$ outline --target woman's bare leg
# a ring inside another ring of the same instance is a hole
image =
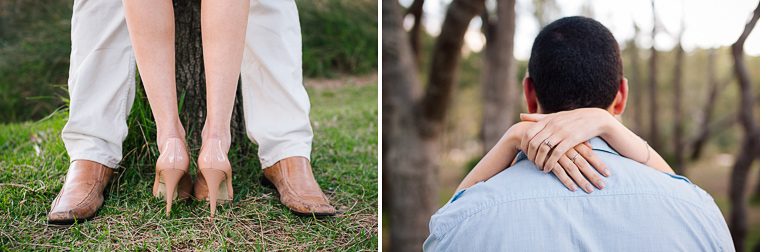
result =
[[[179,118],[176,93],[175,70],[175,55],[174,38],[175,28],[173,7],[171,1],[165,0],[156,1],[152,0],[124,0],[123,2],[127,24],[132,42],[135,56],[140,73],[157,126],[157,139],[159,145],[169,138],[185,138],[185,132]]]
[[[205,64],[207,97],[207,116],[202,135],[203,139],[217,138],[223,141],[224,147],[229,147],[231,137],[230,124],[238,80],[240,73],[250,1],[246,0],[233,0],[222,3],[213,1],[201,1],[201,22],[204,60]]]

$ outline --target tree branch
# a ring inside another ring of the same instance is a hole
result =
[[[425,138],[432,138],[438,136],[442,129],[445,116],[452,99],[453,86],[457,78],[458,68],[461,58],[461,52],[465,34],[473,17],[479,14],[484,7],[484,0],[454,0],[450,5],[443,23],[441,32],[435,44],[429,77],[429,81],[423,97],[419,103],[418,112],[420,134]]]

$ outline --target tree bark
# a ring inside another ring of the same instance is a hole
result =
[[[487,18],[483,20],[484,27],[487,27],[487,32],[483,67],[481,68],[483,107],[483,115],[481,127],[481,139],[483,154],[490,150],[513,123],[516,109],[516,65],[513,50],[515,27],[515,0],[498,0],[496,13],[497,19],[495,23]]]
[[[655,38],[657,30],[657,21],[654,3],[652,0],[653,19],[652,38],[652,42],[650,60],[649,93],[650,105],[649,110],[650,116],[649,139],[649,143],[653,149],[660,150],[659,131],[657,127],[658,119],[657,92],[657,52],[655,48]]]
[[[752,163],[758,156],[760,140],[760,131],[755,120],[754,113],[754,93],[752,83],[750,77],[743,60],[744,53],[743,52],[744,43],[760,17],[760,3],[753,13],[752,19],[747,23],[743,32],[737,41],[731,47],[734,60],[735,71],[740,87],[741,92],[739,117],[746,136],[739,154],[731,174],[730,188],[731,210],[731,214],[729,220],[729,228],[737,251],[745,251],[744,246],[744,242],[747,232],[747,203],[745,197],[745,189],[749,170]]]
[[[188,145],[193,149],[201,147],[201,134],[207,114],[206,107],[206,87],[201,34],[200,11],[200,0],[174,0],[175,27],[176,75],[177,95],[180,108],[180,118],[186,130],[188,138]],[[243,115],[241,88],[238,80],[238,85],[231,123],[232,144],[241,143],[247,141]]]
[[[434,50],[429,82],[423,96],[420,97],[421,90],[416,73],[408,38],[402,27],[402,9],[396,0],[384,0],[382,4],[383,18],[383,36],[382,43],[384,84],[383,89],[383,164],[384,173],[388,173],[393,185],[391,189],[392,198],[390,214],[391,230],[390,251],[419,251],[428,234],[428,223],[437,206],[437,140],[443,126],[445,115],[450,103],[464,36],[470,21],[483,7],[485,1],[454,0],[450,5]]]

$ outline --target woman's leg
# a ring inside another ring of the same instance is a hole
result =
[[[201,1],[201,22],[204,60],[205,64],[207,97],[207,116],[202,135],[204,141],[213,138],[221,140],[224,148],[228,148],[230,143],[230,124],[238,80],[240,74],[249,6],[249,0],[235,0],[222,3],[213,1]]]
[[[165,0],[156,1],[152,0],[123,0],[125,15],[132,43],[135,56],[139,70],[157,126],[157,141],[160,146],[167,138],[179,138],[184,140],[185,132],[179,118],[176,93],[175,70],[175,59],[174,36],[175,28],[173,7],[171,1]]]

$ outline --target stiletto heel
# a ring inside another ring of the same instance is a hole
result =
[[[165,189],[166,209],[166,215],[169,216],[171,210],[172,202],[178,197],[177,190],[177,186],[180,180],[185,173],[183,170],[162,170],[160,176],[165,185]]]
[[[227,197],[227,186],[222,187],[222,183],[226,180],[226,174],[222,171],[210,169],[205,169],[201,171],[201,172],[206,180],[207,186],[209,189],[209,200],[212,218],[215,214],[217,200],[226,199]]]
[[[196,184],[196,196],[200,199],[208,199],[210,202],[211,216],[214,217],[217,203],[224,203],[233,199],[233,193],[231,179],[231,168],[226,151],[222,149],[221,140],[217,139],[210,139],[204,143],[201,149],[198,162],[199,174],[200,175]],[[201,181],[206,181],[204,185]]]
[[[153,190],[153,195],[160,199],[165,199],[166,203],[166,215],[169,216],[172,204],[175,199],[183,200],[189,197],[192,181],[187,173],[189,166],[189,159],[187,149],[184,142],[178,138],[170,138],[165,141],[159,157],[156,164],[156,177]]]

